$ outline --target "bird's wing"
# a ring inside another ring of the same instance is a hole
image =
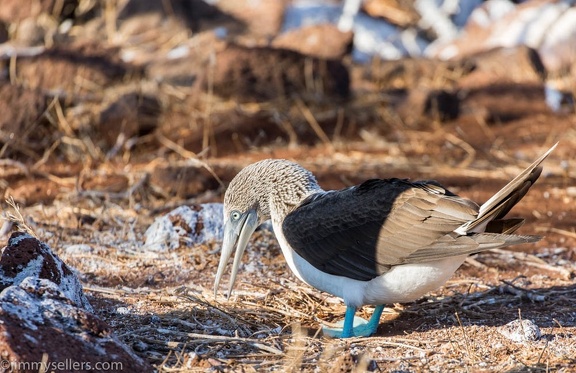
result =
[[[454,195],[434,182],[412,182],[396,179],[370,180],[358,186],[342,190],[313,195],[285,217],[282,226],[284,236],[293,249],[316,268],[325,272],[362,280],[369,280],[386,272],[393,265],[423,261],[422,256],[430,260],[462,254],[457,250],[449,255],[443,254],[441,249],[436,247],[420,256],[417,252],[433,247],[435,243],[461,225],[477,216],[478,206],[471,201]]]
[[[496,233],[472,233],[464,236],[452,232],[440,238],[432,244],[420,250],[414,252],[405,260],[410,263],[426,262],[444,257],[471,254],[486,250],[499,248],[512,245],[539,241],[542,237],[529,235],[516,235]]]

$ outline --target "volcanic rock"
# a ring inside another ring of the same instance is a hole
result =
[[[11,235],[0,259],[0,360],[7,363],[0,368],[12,372],[21,372],[56,371],[63,372],[86,371],[118,371],[151,372],[152,368],[125,345],[114,336],[110,327],[92,312],[92,308],[82,291],[82,286],[70,268],[57,257],[46,244],[24,232],[16,232]]]
[[[223,207],[222,203],[210,203],[190,206],[180,206],[167,214],[156,219],[152,225],[148,228],[145,234],[146,238],[144,249],[154,251],[165,251],[177,249],[183,243],[189,246],[204,244],[213,241],[221,240],[223,235],[222,225]]]
[[[15,232],[11,236],[6,247],[3,250],[0,260],[0,290],[3,290],[10,286],[18,286],[25,278],[45,279],[54,283],[61,293],[75,305],[92,312],[92,307],[86,298],[83,293],[81,284],[77,277],[72,271],[57,255],[53,253],[49,246],[28,234],[23,232]]]
[[[47,371],[70,372],[87,370],[100,371],[126,371],[151,372],[152,368],[113,335],[110,327],[95,315],[85,309],[77,307],[55,283],[47,279],[32,276],[24,278],[18,285],[8,286],[0,294],[0,359],[10,362],[10,372],[30,372]]]
[[[271,100],[280,97],[289,97],[293,95],[318,95],[345,98],[350,94],[350,79],[348,70],[341,61],[312,58],[293,51],[265,47],[249,48],[231,45],[223,51],[217,54],[212,79],[214,93],[222,97],[228,98],[233,97],[239,102]],[[209,79],[204,79],[200,85],[206,90],[209,86]]]

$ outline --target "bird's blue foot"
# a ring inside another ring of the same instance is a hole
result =
[[[384,307],[383,305],[377,305],[369,321],[365,320],[362,318],[355,316],[356,309],[354,307],[348,306],[346,312],[344,320],[336,324],[339,327],[331,328],[323,326],[323,332],[325,336],[336,338],[365,337],[369,336],[375,333],[379,324],[380,317]]]
[[[344,333],[343,325],[345,324],[345,320],[336,323],[336,327],[332,327],[324,326],[322,328],[323,334],[328,337],[335,338],[347,338],[355,336],[368,336],[372,333],[358,335],[357,332],[359,333],[362,331],[365,333],[369,331],[366,328],[368,321],[360,317],[356,316],[353,319],[353,325],[351,333]]]

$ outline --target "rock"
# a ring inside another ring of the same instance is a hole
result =
[[[543,64],[548,71],[555,72],[570,66],[574,61],[574,55],[573,51],[576,46],[576,7],[567,1],[543,0],[545,1],[527,1],[515,6],[512,2],[500,1],[489,1],[474,9],[468,20],[461,36],[449,41],[439,40],[431,45],[425,53],[429,56],[445,59],[457,58],[470,55],[500,47],[513,47],[524,45],[539,51],[541,55]]]
[[[24,279],[29,278],[45,279],[51,281],[58,287],[59,291],[75,305],[88,311],[92,311],[92,307],[83,293],[82,286],[76,276],[72,271],[57,255],[53,253],[49,246],[28,234],[23,232],[14,232],[8,240],[8,244],[3,250],[0,259],[0,291],[10,286],[18,286]]]
[[[13,372],[59,371],[66,372],[91,370],[98,371],[129,371],[152,372],[152,368],[112,334],[111,328],[103,321],[92,313],[92,308],[83,294],[80,282],[67,265],[60,260],[46,244],[24,232],[16,232],[11,235],[0,259],[0,361],[9,362],[10,367],[2,366],[0,368]]]
[[[168,59],[166,58],[153,61],[146,66],[146,74],[150,79],[158,82],[165,83],[175,86],[188,87],[192,87],[198,78],[198,70],[190,67],[196,64],[196,59],[187,54],[185,57],[174,59]]]
[[[237,154],[271,144],[277,145],[282,142],[288,142],[289,135],[282,127],[282,118],[278,117],[277,113],[287,113],[290,109],[287,104],[277,106],[274,111],[263,108],[244,110],[236,105],[232,107],[224,106],[214,110],[208,118],[197,117],[191,122],[188,108],[192,106],[184,107],[193,100],[189,99],[182,103],[174,104],[172,109],[166,110],[158,132],[167,138],[187,149],[198,154],[206,150],[213,157]],[[307,123],[303,123],[306,130],[302,135],[298,130],[299,139],[304,141],[318,138]],[[159,185],[163,188],[174,188],[174,181],[170,179],[169,183],[155,177],[156,170],[153,175],[153,184]],[[177,189],[190,190],[191,186],[179,185]],[[165,171],[157,170],[161,176]],[[201,175],[201,180],[205,178]],[[192,186],[198,184],[194,182]]]
[[[411,26],[415,26],[420,18],[421,18],[414,6],[414,1],[380,0],[366,0],[362,2],[362,7],[365,12],[372,17],[380,17],[397,26],[404,28]]]
[[[533,118],[539,114],[548,114],[552,111],[547,105],[544,87],[543,84],[494,83],[490,85],[476,89],[465,90],[461,91],[461,112],[476,118],[475,121],[482,120],[488,124],[495,123],[505,123],[525,117]],[[519,101],[517,97],[523,97]]]
[[[85,309],[77,307],[57,285],[48,279],[31,276],[22,279],[19,284],[7,287],[0,293],[0,360],[10,362],[11,369],[6,370],[13,372],[57,371],[62,372],[85,371],[125,371],[152,372],[152,368],[112,334],[111,328],[99,318]]]
[[[549,111],[546,105],[543,79],[546,72],[536,51],[524,46],[512,48],[500,48],[470,56],[448,61],[418,58],[387,61],[375,58],[370,66],[365,69],[364,78],[371,81],[373,85],[389,94],[392,98],[392,103],[401,118],[409,125],[414,126],[421,120],[438,119],[445,121],[470,114],[470,117],[481,118],[488,123],[511,120],[525,115],[527,101],[532,108],[544,113]],[[518,94],[522,94],[523,100],[514,99]]]
[[[452,120],[458,117],[460,110],[460,100],[458,97],[457,92],[453,92],[445,90],[433,90],[421,88],[410,90],[407,96],[397,108],[397,113],[408,126],[415,126],[427,123],[430,119],[434,120],[438,120],[442,122]]]
[[[361,1],[349,2],[345,5],[341,2],[324,1],[320,2],[300,1],[292,1],[286,6],[282,28],[283,33],[296,33],[296,35],[306,35],[310,31],[299,31],[299,29],[312,29],[316,26],[327,27],[337,25],[338,29],[345,33],[352,32],[353,40],[351,47],[353,59],[357,62],[367,62],[375,55],[380,55],[384,58],[398,58],[404,55],[400,50],[407,51],[401,44],[403,39],[410,39],[412,46],[420,42],[413,43],[414,39],[413,35],[402,38],[398,29],[381,19],[376,19],[360,12]]]
[[[146,73],[147,77],[154,81],[161,83],[166,83],[174,86],[189,87],[193,87],[200,75],[204,73],[204,68],[209,62],[205,61],[205,56],[190,48],[182,47],[182,49],[186,48],[185,55],[177,58],[169,58],[165,55],[155,59],[146,65]]]
[[[91,95],[92,98],[101,97],[105,89],[121,82],[122,78],[129,72],[129,66],[120,61],[116,49],[102,46],[93,42],[89,43],[55,47],[47,50],[40,54],[29,57],[18,57],[16,64],[16,69],[19,81],[24,85],[32,89],[38,88],[45,91],[50,91],[60,94],[73,101],[79,99],[78,95]]]
[[[13,146],[3,145],[16,139],[21,143],[26,144],[29,149],[34,149],[40,157],[44,150],[52,144],[56,139],[54,135],[54,131],[50,129],[43,117],[43,113],[47,110],[49,98],[41,92],[10,84],[9,82],[0,80],[0,111],[2,114],[0,117],[0,146],[5,149],[3,156],[9,158],[19,155],[18,149]],[[35,125],[34,131],[30,131],[31,125]]]
[[[218,33],[216,30],[212,32],[205,32],[193,36],[184,43],[180,44],[167,53],[156,53],[153,59],[146,65],[145,70],[147,77],[157,82],[161,82],[179,86],[192,87],[201,75],[206,73],[206,66],[210,65],[216,52],[223,50],[227,47],[227,42],[218,37]]]
[[[123,28],[123,23],[131,19],[135,20],[132,27],[141,29],[141,31],[135,29],[133,35],[139,34],[143,31],[150,31],[154,32],[154,28],[163,26],[160,23],[151,27],[148,22],[144,22],[142,16],[146,17],[150,15],[158,16],[162,19],[162,23],[166,23],[168,18],[175,18],[184,26],[195,33],[205,30],[214,28],[217,24],[236,25],[240,25],[241,22],[224,13],[215,6],[206,1],[200,0],[178,0],[154,1],[128,0],[121,3],[118,7],[117,18],[121,28]]]
[[[463,59],[462,64],[467,64],[473,67],[470,73],[461,76],[458,82],[458,87],[463,88],[475,88],[484,87],[492,85],[496,82],[501,85],[507,83],[530,84],[542,84],[546,74],[546,70],[537,51],[531,48],[523,46],[508,48],[497,48],[485,52],[479,53]]]
[[[258,36],[270,37],[276,35],[280,29],[282,24],[285,8],[287,0],[277,0],[273,1],[265,0],[218,0],[214,5],[224,13],[241,22],[246,25],[247,31],[251,34]]]
[[[23,177],[15,177],[11,182],[5,193],[13,197],[18,202],[27,205],[32,205],[42,203],[51,203],[61,192],[65,188],[53,181],[45,179],[34,179],[34,182],[31,182],[32,178],[24,174]]]
[[[224,13],[214,5],[202,0],[178,0],[152,1],[128,0],[118,7],[118,39],[123,41],[120,44],[122,60],[150,70],[148,75],[158,78],[164,77],[185,80],[199,72],[193,67],[201,60],[208,58],[213,51],[212,42],[225,43],[223,39],[228,39],[228,35],[232,33],[240,34],[246,31],[246,25],[233,17]],[[186,62],[193,72],[186,71],[185,66]],[[175,58],[183,60],[174,63]],[[171,72],[176,67],[179,71]]]
[[[111,147],[116,143],[119,136],[123,135],[126,140],[137,135],[142,136],[151,133],[158,126],[158,119],[162,111],[161,103],[156,97],[135,92],[129,92],[115,99],[105,107],[101,111],[98,125],[100,134],[105,141],[106,146]]]
[[[310,56],[327,59],[339,59],[349,52],[351,47],[353,32],[341,32],[335,25],[329,24],[320,24],[287,31],[277,36],[272,42],[273,47],[295,51]]]
[[[102,173],[100,174],[94,174],[83,177],[80,186],[82,190],[91,191],[96,191],[106,193],[122,193],[127,191],[130,187],[130,181],[125,174]],[[116,128],[117,132],[120,128]],[[106,134],[102,135],[106,137]]]
[[[260,101],[272,100],[281,97],[289,97],[295,94],[302,96],[311,95],[319,95],[330,97],[346,98],[350,91],[350,81],[348,69],[339,61],[314,58],[308,57],[296,52],[265,47],[248,48],[230,45],[229,47],[217,54],[212,76],[213,92],[218,95],[225,98],[233,98],[239,102]],[[209,74],[203,74],[204,79],[199,82],[200,87],[207,90],[211,82],[205,77]]]
[[[160,191],[164,194],[185,199],[196,196],[209,190],[213,190],[218,188],[219,184],[215,178],[205,167],[195,165],[182,165],[184,166],[173,165],[165,167],[155,167],[150,178],[150,183],[153,188]]]
[[[107,152],[106,156],[111,158],[125,149],[129,148],[130,139],[151,134],[157,127],[163,108],[158,97],[151,93],[145,93],[128,86],[121,87],[117,86],[109,90],[103,89],[104,97],[98,103],[87,100],[67,109],[65,115],[67,122],[80,138],[90,138],[97,148]],[[127,181],[124,175],[118,175],[113,182],[96,178],[88,182],[98,185],[117,184],[113,189],[123,188]],[[75,147],[63,147],[67,152],[68,158],[73,159],[78,157],[80,162],[83,158],[85,153],[79,153]]]
[[[461,60],[446,61],[434,59],[414,58],[405,58],[398,60],[386,60],[379,58],[374,58],[372,62],[365,70],[365,75],[364,79],[369,80],[375,84],[380,90],[401,89],[445,89],[454,88],[462,78],[471,73],[475,69],[474,63],[465,59]]]
[[[522,342],[533,341],[538,340],[541,336],[541,332],[539,328],[532,320],[524,319],[520,320],[518,319],[498,328],[498,332],[505,337],[509,339],[514,342]]]
[[[200,245],[214,241],[221,241],[223,236],[223,225],[222,221],[223,211],[223,205],[220,203],[210,203],[190,206],[181,206],[177,208],[165,215],[156,219],[145,233],[146,239],[143,249],[154,251],[163,251],[174,250],[180,247],[181,243],[190,246]]]

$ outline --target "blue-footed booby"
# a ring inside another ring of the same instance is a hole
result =
[[[436,289],[445,283],[470,254],[511,245],[538,241],[541,237],[512,234],[523,224],[523,219],[504,219],[505,215],[527,192],[542,172],[541,163],[557,145],[556,144],[481,206],[468,199],[456,195],[434,181],[410,181],[406,179],[371,179],[359,185],[335,191],[325,191],[320,187],[312,173],[295,163],[287,160],[269,159],[252,164],[241,170],[230,183],[224,198],[224,238],[214,286],[215,296],[228,261],[236,247],[228,291],[230,297],[243,253],[252,234],[261,223],[271,219],[274,232],[289,267],[299,279],[315,288],[341,298],[347,307],[342,327],[337,329],[325,328],[325,334],[336,337],[368,336],[375,333],[385,304],[411,302]],[[364,305],[374,305],[376,309],[368,322],[354,316],[356,309]]]

